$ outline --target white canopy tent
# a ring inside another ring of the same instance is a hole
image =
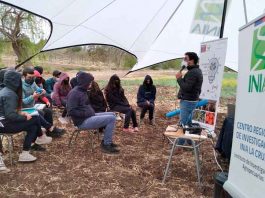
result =
[[[158,63],[177,58],[181,58],[186,51],[194,51],[199,53],[200,42],[216,39],[216,36],[198,34],[190,33],[197,5],[197,1],[193,0],[55,0],[36,1],[34,0],[6,0],[1,2],[10,4],[41,16],[49,20],[52,25],[52,30],[50,38],[42,51],[50,50],[79,45],[92,44],[101,44],[112,45],[123,49],[131,53],[137,57],[137,64],[130,70],[133,71]],[[237,44],[238,28],[245,24],[244,5],[242,0],[232,0],[228,5],[224,36],[228,38],[228,47],[226,65],[232,69],[237,70],[238,50]],[[246,11],[248,19],[252,19],[263,12],[264,8],[264,0],[246,0]],[[224,0],[199,0],[205,4],[211,4],[212,3],[223,4]]]

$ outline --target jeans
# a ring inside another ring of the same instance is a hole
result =
[[[143,119],[147,111],[149,110],[149,120],[152,120],[153,118],[154,110],[154,106],[155,108],[154,104],[150,103],[149,105],[145,102],[140,102],[142,103],[138,103],[138,105],[141,109],[142,107],[141,115],[140,113],[140,118]]]
[[[33,116],[32,119],[25,121],[16,122],[8,121],[4,123],[4,128],[0,128],[1,129],[2,129],[4,133],[16,133],[24,131],[26,131],[26,134],[23,145],[23,150],[28,152],[31,147],[31,143],[35,141],[38,135],[42,133],[40,123],[39,116]]]
[[[180,103],[180,124],[185,126],[186,125],[190,125],[192,123],[193,111],[195,110],[197,103],[197,101],[193,101],[181,100]],[[179,139],[178,143],[179,145],[183,145],[185,142],[185,140],[183,139]],[[191,142],[189,139],[188,144],[191,144]]]
[[[116,106],[112,108],[111,111],[115,111],[125,114],[125,117],[124,128],[129,128],[130,121],[130,117],[132,120],[134,129],[136,127],[138,127],[136,116],[136,114],[135,110],[134,110],[129,106]]]
[[[104,141],[104,145],[110,145],[112,142],[113,131],[115,127],[115,123],[116,119],[115,114],[112,112],[104,112],[100,113],[96,113],[95,116],[90,117],[85,120],[84,120],[82,124],[77,127],[80,129],[98,129],[104,127],[105,127],[104,135],[103,140]]]

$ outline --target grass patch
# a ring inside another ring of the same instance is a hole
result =
[[[225,73],[224,76],[222,83],[222,87],[221,96],[225,98],[234,97],[236,96],[237,80],[237,73]],[[154,83],[157,87],[164,86],[174,87],[178,88],[176,80],[174,76],[163,76],[161,77],[154,77],[153,79]],[[128,87],[133,86],[138,86],[142,84],[143,80],[142,76],[141,78],[127,79],[126,78],[122,79],[121,78],[122,86]],[[103,88],[107,85],[108,81],[109,80],[99,80],[98,82],[101,88]]]

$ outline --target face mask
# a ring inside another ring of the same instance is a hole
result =
[[[35,81],[36,84],[41,84],[42,83],[42,79],[40,78],[36,78]]]
[[[118,88],[120,86],[120,82],[121,81],[117,80],[116,79],[115,84]]]
[[[32,85],[34,82],[34,78],[29,78],[31,79],[25,79],[25,82],[30,85]]]
[[[187,67],[188,65],[187,61],[183,60],[181,64],[181,66],[183,66]]]
[[[63,83],[66,85],[70,84],[69,83],[69,81],[67,80],[63,80]]]

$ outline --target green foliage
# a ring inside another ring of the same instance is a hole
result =
[[[124,57],[122,67],[124,69],[131,69],[137,62],[136,58],[133,56],[129,54],[126,54]]]
[[[176,69],[176,70],[180,69],[181,65],[181,63],[182,59],[176,59],[172,60],[161,63],[155,65],[150,67],[151,69],[156,70],[162,69],[163,70],[172,69]]]
[[[13,49],[13,53],[17,56],[17,61],[18,63],[22,62],[40,51],[43,47],[46,42],[47,36],[48,38],[47,31],[43,31],[43,28],[47,22],[47,21],[30,13],[21,10],[4,4],[0,4],[0,38],[6,40]],[[5,49],[3,53],[8,54]]]

